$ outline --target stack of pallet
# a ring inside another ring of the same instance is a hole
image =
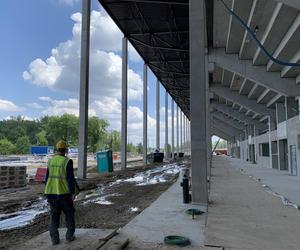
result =
[[[17,188],[26,186],[26,166],[0,166],[0,189],[15,188]]]

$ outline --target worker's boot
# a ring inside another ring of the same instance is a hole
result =
[[[71,242],[75,240],[76,238],[74,235],[70,237],[66,237],[66,241],[69,242]]]
[[[59,239],[54,239],[56,240],[52,240],[52,245],[57,245],[61,242],[60,241]]]

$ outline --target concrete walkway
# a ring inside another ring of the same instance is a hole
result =
[[[265,185],[269,187],[273,192],[285,197],[289,201],[294,204],[300,207],[300,178],[289,174],[288,171],[281,171],[274,169],[264,168],[257,164],[252,164],[239,159],[231,158],[228,157],[227,159],[232,166],[240,170],[245,174],[253,178],[261,183],[261,185]]]
[[[213,157],[212,179],[210,199],[211,203],[208,214],[207,225],[205,232],[205,244],[224,246],[226,249],[245,250],[272,250],[296,250],[300,249],[300,218],[298,210],[290,206],[284,206],[280,199],[265,191],[260,183],[241,172],[237,167],[242,161],[225,157]]]
[[[99,244],[112,234],[114,233],[114,230],[106,229],[76,229],[76,234],[75,232],[76,237],[75,241],[71,242],[67,242],[63,239],[67,229],[62,228],[64,229],[59,229],[60,234],[61,238],[61,243],[58,245],[52,246],[51,241],[49,236],[49,232],[46,232],[39,235],[19,246],[11,248],[10,250],[18,249],[19,250],[76,250],[80,250],[87,249],[91,250],[98,249]]]
[[[152,245],[163,244],[164,237],[168,235],[179,235],[187,237],[191,240],[191,246],[198,246],[203,246],[204,242],[204,237],[203,233],[204,231],[206,214],[198,216],[197,215],[193,221],[191,216],[186,214],[185,211],[191,207],[206,211],[206,207],[194,206],[190,204],[183,204],[182,199],[182,188],[180,187],[181,177],[179,177],[177,181],[153,203],[141,213],[137,216],[122,229],[122,232],[130,237],[131,241],[139,241],[143,243],[151,243]]]

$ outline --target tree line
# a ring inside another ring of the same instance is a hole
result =
[[[78,138],[79,118],[74,115],[69,114],[65,114],[61,116],[45,116],[39,119],[31,121],[23,119],[21,116],[15,117],[11,117],[11,119],[0,121],[0,155],[15,154],[28,154],[31,145],[42,146],[55,146],[58,140],[65,139],[70,147],[78,147]],[[96,117],[89,117],[88,122],[88,152],[95,152],[104,149],[110,149],[114,151],[120,151],[121,140],[120,139],[120,131],[114,131],[108,132],[109,124],[107,120]],[[138,151],[138,147],[130,144],[132,151]]]

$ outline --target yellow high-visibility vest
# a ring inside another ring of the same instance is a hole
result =
[[[67,180],[67,166],[68,162],[70,159],[66,157],[58,155],[48,161],[48,177],[47,182],[45,188],[45,194],[55,194],[57,195],[68,194],[70,193]]]

